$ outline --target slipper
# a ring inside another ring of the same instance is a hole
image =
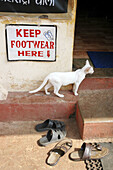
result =
[[[52,166],[56,165],[62,156],[68,152],[68,151],[72,146],[72,141],[67,139],[66,139],[62,141],[55,146],[49,153],[49,155],[46,161],[47,164],[51,166]]]
[[[65,122],[55,120],[47,119],[47,120],[40,124],[36,125],[35,129],[37,130],[35,131],[41,132],[46,131],[52,129],[63,129],[61,128],[65,126],[64,123]]]
[[[39,144],[43,146],[45,146],[52,143],[57,142],[65,138],[66,134],[66,132],[63,128],[63,130],[58,129],[60,130],[54,130],[52,129],[48,131],[47,135],[43,137],[39,140]]]
[[[82,146],[80,147],[82,148],[76,149],[72,153],[71,152],[69,156],[71,160],[76,161],[78,161],[91,160],[91,159],[94,160],[100,159],[107,155],[109,151],[107,148],[102,147],[99,145],[95,146],[95,147],[92,145],[84,142]]]

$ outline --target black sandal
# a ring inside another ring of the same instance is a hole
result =
[[[64,122],[55,120],[47,119],[47,120],[40,124],[36,125],[35,129],[37,130],[35,131],[41,132],[46,131],[52,129],[56,130],[61,129],[62,131],[62,127],[64,130],[65,126]]]

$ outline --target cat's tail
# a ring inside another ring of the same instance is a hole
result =
[[[48,77],[46,77],[43,82],[40,86],[40,87],[32,91],[29,91],[29,93],[35,93],[41,90],[47,82],[48,81]]]

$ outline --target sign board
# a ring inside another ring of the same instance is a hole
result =
[[[44,25],[36,26],[38,25],[6,25],[6,41],[7,51],[8,61],[15,61],[22,60],[26,61],[30,60],[37,61],[55,61],[56,59],[56,26],[52,25],[48,26]]]
[[[68,0],[0,0],[0,12],[5,12],[22,13],[66,13],[67,11],[68,4]]]

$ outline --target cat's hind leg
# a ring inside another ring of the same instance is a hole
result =
[[[50,95],[50,91],[49,93],[48,90],[52,85],[49,81],[48,83],[45,87],[45,93],[48,95]]]
[[[54,84],[54,94],[58,96],[59,97],[64,97],[64,95],[59,93],[59,91],[61,87],[61,85],[60,84],[56,84],[55,86]]]

